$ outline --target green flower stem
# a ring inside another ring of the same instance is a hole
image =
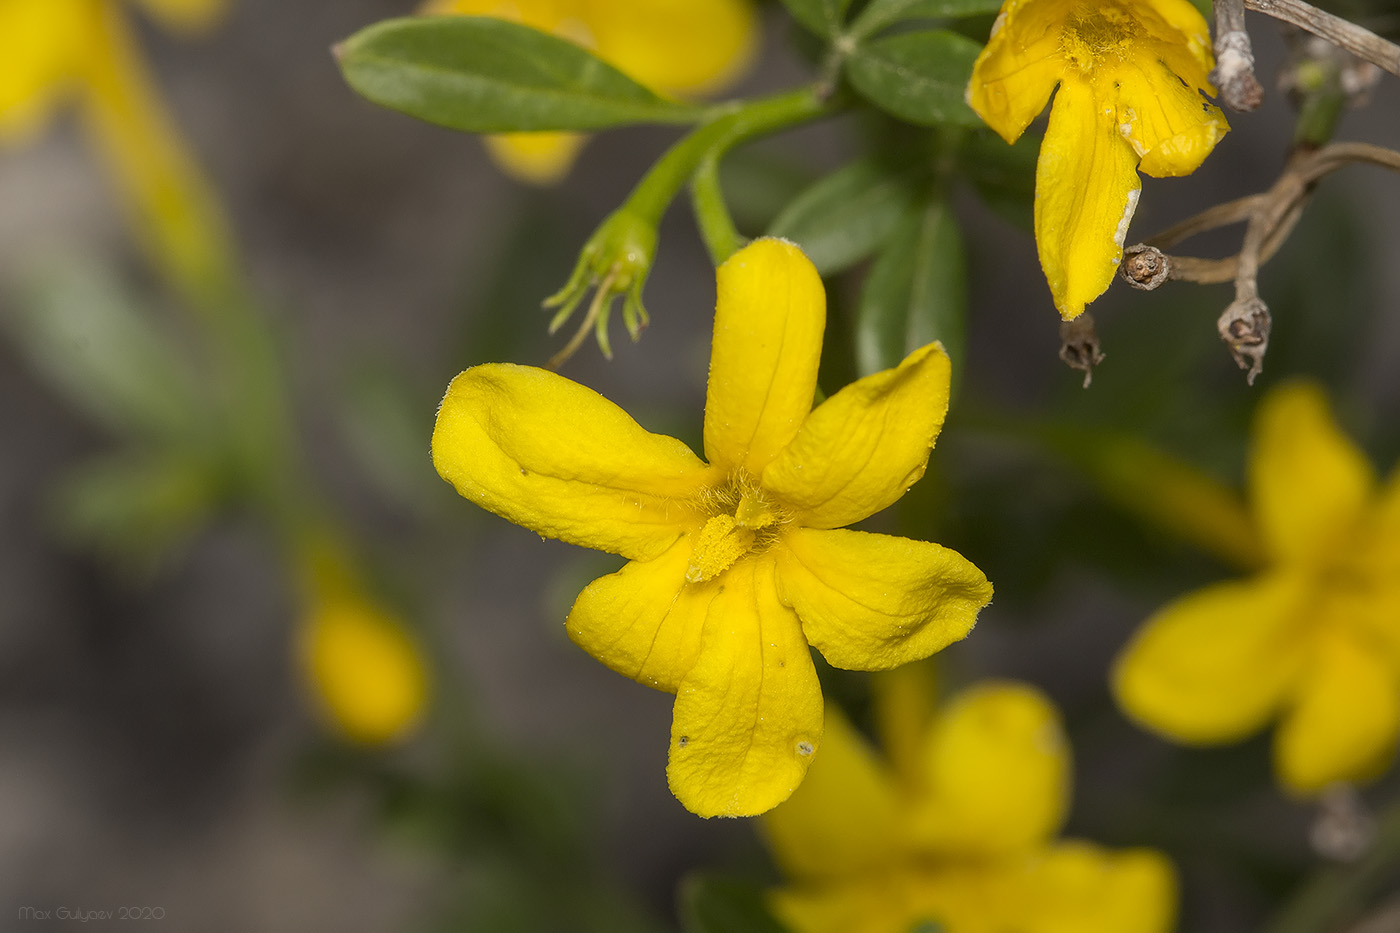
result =
[[[1325,868],[1314,875],[1268,929],[1268,933],[1328,933],[1338,928],[1339,924],[1358,915],[1365,907],[1369,898],[1376,894],[1400,869],[1400,802],[1395,802],[1380,816],[1373,845],[1360,860],[1352,864]]]
[[[702,160],[692,179],[691,186],[691,199],[698,225],[714,265],[718,267],[731,255],[743,246],[746,240],[737,230],[725,201],[719,175],[719,158],[712,155]]]

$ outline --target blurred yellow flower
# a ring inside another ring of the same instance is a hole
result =
[[[138,217],[153,253],[181,280],[190,284],[208,277],[227,255],[218,207],[173,128],[148,75],[121,3],[110,0],[0,0],[0,145],[30,142],[47,124],[57,105],[76,102]],[[222,11],[224,0],[141,0],[140,4],[170,28],[185,30],[206,26]]]
[[[1334,782],[1365,780],[1385,770],[1400,732],[1400,468],[1380,488],[1370,463],[1334,423],[1320,387],[1296,382],[1270,391],[1258,411],[1249,471],[1253,515],[1266,549],[1266,566],[1250,579],[1214,584],[1174,601],[1148,620],[1118,660],[1112,681],[1120,704],[1137,721],[1180,742],[1199,744],[1233,742],[1254,733],[1277,715],[1283,720],[1274,740],[1276,770],[1283,784],[1298,795],[1314,794]]]
[[[299,659],[320,710],[339,732],[353,741],[373,745],[385,744],[408,737],[420,724],[428,699],[428,676],[419,650],[400,622],[367,596],[352,576],[340,552],[322,545],[308,552],[307,566],[303,570],[306,608],[299,639]]]
[[[927,656],[966,634],[992,593],[983,573],[955,552],[931,543],[840,529],[894,503],[921,476],[948,405],[950,364],[938,343],[917,350],[896,368],[858,380],[812,410],[825,316],[825,294],[815,268],[792,243],[762,238],[734,255],[718,271],[718,295],[704,429],[705,463],[674,438],[651,434],[602,396],[546,370],[505,364],[476,366],[455,378],[443,402],[432,441],[439,473],[473,502],[544,535],[622,555],[630,563],[586,587],[567,618],[567,631],[576,642],[611,668],[676,695],[668,771],[671,790],[686,807],[701,816],[757,814],[781,802],[799,784],[822,739],[822,700],[808,644],[839,668],[882,669]]]
[[[574,41],[641,83],[661,93],[689,97],[715,92],[733,81],[751,62],[757,45],[757,20],[751,0],[428,0],[423,13],[487,16],[510,20]],[[586,137],[569,131],[500,134],[487,137],[487,147],[500,166],[522,181],[544,185],[558,182],[568,171]]]
[[[1221,111],[1203,99],[1200,92],[1215,93],[1207,78],[1212,65],[1207,24],[1189,0],[1006,0],[987,44],[975,64],[968,92],[969,105],[1002,137],[1013,143],[1043,108],[1058,83],[1037,167],[1034,236],[1057,310],[1066,321],[1075,317],[1107,288],[1117,268],[1141,186],[1136,170],[1158,177],[1191,174],[1229,128]]]
[[[1056,710],[1038,691],[1021,683],[989,681],[963,691],[936,713],[930,708],[898,710],[895,717],[917,716],[917,730],[888,730],[884,740],[891,760],[883,761],[837,710],[829,707],[823,756],[791,798],[762,818],[771,849],[790,884],[770,894],[772,910],[795,933],[908,933],[930,922],[946,933],[1164,933],[1172,927],[1176,901],[1174,872],[1166,858],[1147,848],[1112,852],[1083,841],[1055,841],[1069,800],[1070,759]]]

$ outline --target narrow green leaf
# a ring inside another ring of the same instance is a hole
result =
[[[851,34],[858,36],[871,35],[895,23],[915,19],[952,19],[998,12],[1002,5],[1001,0],[872,0],[851,25]]]
[[[891,114],[918,125],[959,124],[969,126],[979,126],[982,122],[965,102],[965,91],[981,46],[974,41],[947,31],[926,30],[901,34],[859,45],[846,64],[846,72],[852,84],[864,97]]]
[[[817,35],[828,38],[833,38],[841,33],[844,22],[845,13],[852,0],[782,0],[783,4],[797,21]]]
[[[115,431],[138,434],[183,435],[200,421],[198,387],[179,347],[160,330],[157,322],[131,299],[122,283],[102,267],[71,259],[47,267],[29,282],[25,299],[16,303],[4,317],[3,323],[36,370],[83,412]]]
[[[512,22],[486,17],[445,16],[385,20],[358,32],[335,50],[347,83],[374,103],[450,128],[471,132],[586,130],[638,123],[680,123],[698,120],[701,109],[664,99],[572,42]]]
[[[864,375],[895,366],[911,351],[939,339],[953,361],[955,382],[960,374],[965,342],[967,300],[966,265],[960,230],[947,202],[942,197],[933,197],[904,216],[875,263],[863,287],[856,322],[855,342],[858,371]]]
[[[913,201],[920,168],[893,170],[872,160],[860,160],[852,163],[824,177],[798,195],[773,222],[768,231],[769,235],[784,237],[797,243],[825,277],[843,271],[873,253],[890,235]]]
[[[681,927],[684,933],[784,933],[784,929],[767,910],[761,889],[751,883],[706,875],[693,875],[682,881],[681,896]]]

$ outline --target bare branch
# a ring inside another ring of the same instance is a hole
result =
[[[1304,29],[1395,75],[1400,76],[1400,47],[1351,22],[1321,10],[1302,0],[1242,0],[1245,8],[1262,13]],[[1219,25],[1221,3],[1217,3],[1217,29]],[[1218,32],[1217,45],[1217,59],[1220,37]]]
[[[1254,74],[1254,58],[1250,39],[1245,27],[1245,0],[1218,0],[1214,3],[1215,17],[1215,31],[1214,50],[1216,65],[1209,77],[1218,89],[1221,100],[1233,110],[1245,112],[1256,110],[1262,102],[1263,90]]]

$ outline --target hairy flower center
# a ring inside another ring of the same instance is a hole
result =
[[[751,552],[766,549],[776,537],[776,530],[786,519],[784,513],[745,475],[731,481],[728,485],[711,491],[706,503],[712,514],[701,530],[693,550],[685,578],[692,583],[709,581],[733,565],[738,559]]]
[[[1126,60],[1137,22],[1128,11],[1116,5],[1097,2],[1085,2],[1077,5],[1067,17],[1061,39],[1061,51],[1066,61],[1085,73],[1092,72],[1097,65],[1106,64],[1105,58],[1118,62]]]

